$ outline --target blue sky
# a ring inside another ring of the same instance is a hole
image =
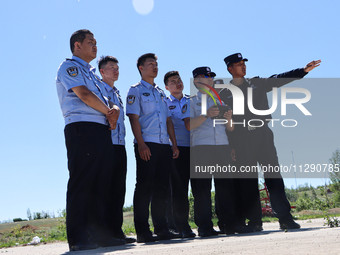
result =
[[[68,177],[67,163],[63,132],[64,124],[56,93],[55,80],[57,68],[64,59],[71,56],[69,45],[70,34],[79,29],[86,28],[93,32],[98,42],[98,55],[113,55],[119,59],[120,76],[116,84],[124,98],[129,87],[140,79],[135,63],[139,56],[148,52],[155,52],[159,59],[159,74],[155,81],[162,87],[164,74],[171,70],[179,70],[186,87],[184,92],[190,94],[189,86],[192,70],[199,66],[210,66],[218,77],[229,77],[222,58],[239,51],[248,58],[247,77],[259,75],[263,77],[303,66],[311,60],[322,59],[322,65],[309,73],[308,78],[335,78],[339,76],[336,62],[339,57],[338,43],[339,3],[334,1],[236,1],[214,0],[208,1],[196,0],[178,1],[155,0],[153,9],[147,16],[136,13],[131,0],[100,0],[96,1],[82,0],[67,0],[52,1],[34,0],[30,1],[7,1],[2,4],[0,19],[2,31],[0,69],[2,74],[0,100],[1,104],[0,149],[0,192],[1,196],[0,221],[17,217],[26,218],[26,211],[29,207],[31,212],[54,211],[65,208],[65,196]],[[291,151],[294,151],[295,163],[327,163],[333,151],[339,147],[339,108],[338,97],[340,88],[335,83],[322,82],[311,87],[312,98],[307,107],[313,115],[305,124],[293,129],[274,129],[276,146],[281,164],[292,163]],[[128,170],[126,204],[131,205],[135,180],[135,162],[132,143],[133,138],[127,121],[127,134]],[[297,179],[297,185],[307,182],[317,185],[323,184],[325,179]],[[295,186],[295,179],[285,179],[287,187]]]

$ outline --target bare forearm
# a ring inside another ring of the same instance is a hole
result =
[[[91,91],[85,86],[77,86],[79,87],[75,87],[72,89],[75,94],[86,104],[96,110],[106,115],[108,114],[110,109],[109,108],[106,104]]]
[[[174,128],[173,123],[170,117],[168,117],[166,122],[167,124],[167,128],[168,134],[173,146],[177,146],[177,142],[176,140]]]
[[[185,128],[189,131],[190,131],[190,118],[189,117],[184,119],[183,120],[185,124]]]
[[[229,131],[233,131],[234,129],[234,125],[232,125],[232,119],[229,119],[227,124],[226,125],[227,130]]]
[[[189,129],[189,131],[199,127],[203,122],[207,120],[207,118],[201,115],[201,116],[196,117],[194,118],[190,118],[190,124],[188,125],[189,127],[188,131]]]
[[[138,115],[130,114],[129,117],[131,128],[134,136],[138,144],[144,143],[144,140],[142,136],[141,127],[139,121],[139,117]]]

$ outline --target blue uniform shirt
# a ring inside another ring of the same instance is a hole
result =
[[[228,145],[229,143],[227,135],[225,130],[226,126],[221,124],[217,124],[214,128],[213,125],[213,121],[211,118],[207,118],[200,126],[192,130],[191,129],[192,146],[203,145]],[[201,101],[202,93],[198,92],[197,95],[190,98],[190,117],[194,118],[201,115]],[[212,98],[207,94],[207,110],[215,104]],[[218,100],[215,101],[219,103]]]
[[[85,121],[98,123],[108,125],[108,123],[105,115],[87,105],[72,91],[72,88],[84,85],[91,91],[101,99],[104,103],[108,105],[106,92],[104,88],[104,84],[100,81],[100,79],[95,73],[95,68],[83,60],[73,55],[71,59],[64,60],[57,71],[56,83],[57,91],[62,112],[65,121],[65,125],[75,122]]]
[[[166,97],[164,93],[157,85],[153,86],[143,80],[140,82],[132,86],[131,86],[127,94],[126,115],[131,114],[135,114],[139,116],[139,121],[141,126],[142,136],[145,142],[152,142],[162,144],[169,144],[169,136],[167,131],[167,127],[166,123],[167,117],[170,117],[170,113],[167,106],[165,102]],[[134,141],[136,144],[136,139]]]
[[[177,143],[177,146],[182,146],[189,147],[190,145],[190,131],[189,131],[185,128],[185,124],[183,120],[184,118],[189,117],[190,117],[190,97],[186,95],[185,94],[181,100],[179,100],[171,95],[166,99],[166,100],[169,110],[171,114],[171,119],[174,125],[175,134]]]
[[[120,96],[119,91],[116,87],[113,87],[113,88],[106,83],[102,81],[105,86],[106,91],[108,95],[109,104],[111,102],[115,105],[117,105],[120,109],[120,113],[119,117],[117,121],[117,126],[115,130],[111,130],[112,143],[115,145],[125,145],[125,133],[126,135],[124,120],[125,118],[124,113],[124,109],[122,100]]]

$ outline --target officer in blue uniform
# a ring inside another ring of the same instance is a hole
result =
[[[245,63],[248,59],[243,58],[240,52],[229,56],[224,59],[227,66],[228,70],[233,76],[231,83],[241,89],[245,98],[244,103],[244,107],[245,111],[244,115],[234,115],[233,120],[239,123],[243,122],[248,123],[249,120],[256,119],[262,120],[265,124],[261,127],[250,127],[237,124],[231,137],[233,146],[235,153],[233,156],[238,166],[257,166],[257,163],[264,165],[278,166],[278,159],[271,129],[268,127],[266,119],[271,119],[271,115],[259,116],[254,114],[250,111],[246,102],[248,101],[248,88],[252,88],[253,94],[253,105],[255,109],[261,110],[265,110],[269,109],[267,97],[266,93],[272,90],[273,87],[280,87],[295,80],[303,78],[308,72],[320,65],[321,60],[309,62],[304,68],[297,69],[287,72],[274,75],[269,78],[263,78],[255,77],[251,79],[245,79],[246,71],[246,67]],[[248,224],[255,231],[262,231],[262,215],[258,187],[258,178],[257,173],[249,174],[245,178],[239,179],[237,187],[240,190],[235,194],[240,194],[238,198],[242,203],[240,215],[240,222],[244,223],[246,218],[250,219]],[[283,180],[280,173],[268,173],[264,173],[265,182],[268,188],[272,207],[279,219],[280,229],[289,229],[300,228],[300,225],[295,222],[290,212],[291,208],[285,194]],[[233,96],[230,90],[224,89],[220,92],[220,96],[225,103],[231,106],[233,105]],[[252,126],[260,126],[259,123],[252,122]]]
[[[111,181],[112,179],[111,188],[110,217],[108,220],[108,224],[110,224],[112,230],[112,234],[115,238],[124,239],[128,243],[132,243],[136,241],[136,238],[126,237],[121,227],[123,223],[123,209],[125,197],[126,185],[127,163],[125,144],[125,139],[124,108],[122,100],[119,91],[115,85],[115,81],[117,81],[119,76],[119,70],[118,61],[115,57],[109,56],[102,56],[98,61],[98,68],[101,74],[102,78],[108,97],[108,101],[111,106],[115,105],[119,107],[120,111],[116,129],[111,131],[111,135],[114,153],[112,156],[114,167],[111,171]]]
[[[188,120],[190,117],[190,97],[183,94],[184,86],[178,71],[170,71],[165,74],[164,79],[165,88],[170,92],[170,96],[166,100],[167,105],[171,114],[171,119],[173,123],[176,137],[177,145],[181,153],[178,158],[173,160],[175,165],[172,169],[170,177],[171,193],[171,197],[174,222],[182,238],[192,238],[196,236],[196,234],[192,232],[190,225],[188,223],[189,206],[188,195],[188,188],[190,177],[190,131],[186,130],[184,119]]]
[[[191,142],[192,146],[190,155],[191,177],[192,190],[194,198],[194,212],[195,222],[198,227],[198,232],[201,237],[205,237],[218,234],[213,228],[213,224],[211,220],[212,213],[211,204],[211,174],[205,170],[209,167],[213,166],[228,167],[231,163],[231,150],[226,130],[233,131],[231,124],[232,111],[227,111],[220,116],[220,109],[216,106],[221,104],[217,98],[208,96],[210,89],[213,85],[213,80],[216,75],[211,71],[209,67],[199,67],[193,70],[194,84],[199,89],[198,94],[190,98],[190,127],[192,139]],[[240,226],[237,223],[235,212],[235,203],[233,183],[231,172],[214,173],[216,212],[219,220],[218,224],[221,231],[226,234],[245,233],[249,232],[249,230]],[[214,125],[214,117],[228,120],[226,124],[222,124]],[[207,96],[206,103],[207,114],[202,113],[202,106],[205,94]],[[202,169],[202,171],[197,171],[197,168]]]
[[[106,223],[109,211],[107,204],[110,199],[109,194],[110,183],[107,169],[112,169],[112,160],[113,146],[111,140],[111,129],[115,129],[120,110],[116,105],[110,109],[108,105],[106,92],[98,76],[95,75],[95,68],[89,64],[96,56],[97,51],[96,42],[92,32],[88,30],[78,30],[70,37],[70,45],[73,56],[62,63],[57,72],[56,83],[59,100],[65,123],[65,138],[67,150],[69,177],[67,193],[66,218],[67,234],[70,250],[80,250],[93,249],[99,246],[108,246],[124,244],[124,240],[116,239],[112,237]]]
[[[166,97],[163,91],[154,83],[154,79],[157,77],[158,71],[157,57],[152,52],[141,56],[137,62],[137,67],[142,77],[141,81],[134,85],[130,88],[127,95],[126,114],[129,118],[132,130],[135,137],[134,141],[136,162],[137,166],[136,182],[133,205],[134,207],[134,220],[137,237],[137,242],[152,242],[158,239],[170,239],[178,237],[170,232],[167,227],[166,214],[166,201],[172,157],[177,158],[179,154],[173,126],[170,116],[171,116],[165,101]],[[154,231],[157,237],[153,236],[149,228],[148,220],[149,216],[149,206],[151,200],[151,213],[154,227]],[[169,137],[172,143],[172,152],[169,142]]]

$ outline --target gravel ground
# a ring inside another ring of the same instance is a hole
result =
[[[69,255],[83,255],[87,254],[91,255],[118,254],[174,254],[178,255],[209,254],[275,254],[340,254],[340,228],[331,228],[324,226],[325,219],[313,219],[311,220],[296,221],[303,227],[298,230],[291,230],[287,232],[280,230],[278,223],[264,223],[264,231],[250,234],[242,234],[229,236],[221,235],[217,237],[188,239],[184,240],[179,239],[166,241],[161,241],[149,244],[132,244],[121,246],[109,247],[86,251],[69,252],[67,242],[62,242],[43,245],[19,247],[0,249],[0,254],[17,255],[38,255],[47,254],[54,255],[58,254]]]

